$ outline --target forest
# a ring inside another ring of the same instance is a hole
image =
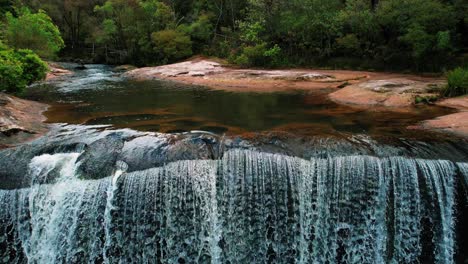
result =
[[[78,60],[111,64],[132,64],[137,66],[165,64],[182,60],[194,55],[205,55],[227,59],[230,63],[250,67],[297,67],[302,66],[401,71],[405,70],[435,72],[466,63],[466,49],[468,42],[468,0],[211,0],[0,0],[0,7],[2,26],[1,41],[12,48],[32,50],[44,59]]]

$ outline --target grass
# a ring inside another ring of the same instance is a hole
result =
[[[454,97],[468,94],[468,67],[459,67],[447,73],[447,78],[448,84],[442,92],[442,95],[448,97]]]

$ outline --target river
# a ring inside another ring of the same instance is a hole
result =
[[[124,79],[108,65],[89,65],[87,69],[67,78],[30,87],[26,96],[52,105],[45,114],[52,129],[48,134],[32,142],[0,151],[0,263],[360,263],[463,263],[467,260],[468,230],[464,224],[468,219],[468,144],[465,139],[407,128],[413,124],[451,111],[443,108],[422,106],[415,109],[390,112],[367,110],[338,105],[326,99],[328,90],[264,93],[219,91],[165,81],[137,82]]]

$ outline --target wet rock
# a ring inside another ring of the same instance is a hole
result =
[[[78,171],[81,176],[86,179],[99,179],[104,177],[111,176],[115,168],[116,161],[124,146],[124,142],[121,136],[117,134],[111,134],[103,138],[98,140],[86,147],[84,153],[79,157],[78,162],[80,162],[80,166],[78,167]]]
[[[181,160],[200,160],[215,159],[222,155],[220,151],[219,141],[209,136],[201,135],[163,135],[156,137],[150,135],[136,138],[126,142],[122,152],[119,156],[119,159],[125,161],[129,166],[129,171],[143,170],[161,166],[168,163]]]
[[[50,142],[42,145],[27,144],[29,145],[23,145],[19,147],[6,149],[0,151],[0,189],[16,189],[30,187],[31,183],[31,179],[25,176],[29,175],[29,165],[34,157],[37,157],[45,154],[68,153],[75,152],[80,148],[80,144],[71,144]],[[57,177],[56,172],[52,171],[44,182],[37,182],[40,183],[48,183],[53,181]]]

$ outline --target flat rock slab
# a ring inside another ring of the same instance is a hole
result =
[[[364,106],[368,106],[399,107],[407,107],[412,106],[415,102],[415,97],[418,95],[431,95],[431,89],[435,86],[440,86],[444,84],[444,82],[439,80],[415,80],[403,78],[391,79],[371,80],[351,85],[329,95],[330,99],[338,103]]]
[[[130,79],[143,81],[144,80],[167,79],[188,84],[205,86],[214,89],[244,92],[248,91],[265,92],[293,90],[324,89],[332,89],[358,81],[363,80],[369,77],[369,73],[364,72],[342,71],[308,70],[273,70],[251,69],[243,69],[227,67],[220,63],[206,59],[199,58],[179,63],[154,67],[148,67],[132,70],[123,74],[123,76]]]
[[[0,93],[0,145],[6,145],[14,143],[20,143],[15,140],[16,135],[19,141],[25,141],[36,137],[46,132],[48,127],[44,124],[45,118],[42,113],[49,107],[45,104],[26,100],[2,93]]]
[[[451,108],[456,109],[461,112],[452,114],[439,117],[435,119],[429,120],[423,122],[418,126],[413,128],[420,129],[427,129],[455,134],[461,136],[468,137],[468,96],[445,99],[441,101],[437,102],[437,105]]]
[[[463,111],[468,111],[468,96],[460,96],[462,97],[451,98],[442,100],[436,103],[437,105],[447,107],[454,108]]]
[[[185,75],[197,77],[201,77],[210,74],[223,71],[221,64],[211,61],[203,60],[198,61],[188,61],[180,63],[173,64],[155,67],[146,67],[133,70],[126,73],[125,76],[131,78],[139,80],[143,80],[152,79],[157,76],[170,77],[174,77],[182,75]]]
[[[449,115],[444,116],[431,120],[425,121],[421,124],[421,128],[440,131],[442,132],[446,132],[454,134],[461,136],[468,137],[468,112],[464,111],[466,112],[461,112]]]

